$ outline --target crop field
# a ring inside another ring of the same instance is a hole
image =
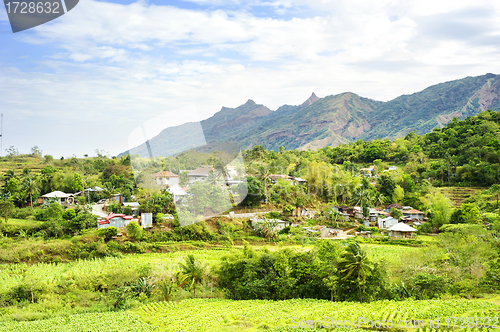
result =
[[[36,321],[14,322],[0,322],[0,332],[91,332],[96,332],[100,331],[113,332],[149,332],[156,331],[157,327],[145,323],[135,315],[124,311],[121,312],[82,314]]]
[[[176,303],[168,302],[161,302],[149,304],[133,311],[81,314],[29,322],[0,322],[0,332],[40,332],[45,331],[84,332],[103,331],[120,332],[187,331],[191,332],[202,331],[253,331],[262,330],[278,332],[309,330],[308,324],[316,324],[316,330],[333,322],[344,321],[344,326],[340,325],[333,330],[341,332],[358,332],[371,330],[371,326],[361,322],[360,318],[368,321],[400,324],[406,330],[421,332],[441,332],[453,330],[447,326],[446,318],[456,317],[472,321],[477,318],[496,317],[500,314],[500,306],[484,301],[457,299],[459,300],[389,301],[377,301],[370,303],[334,302],[321,300],[297,299],[282,301],[263,301],[259,300],[239,301],[216,299],[188,299]],[[432,328],[429,321],[440,318],[440,329]],[[468,332],[480,331],[476,328],[465,328]],[[349,327],[351,321],[358,325],[353,328]],[[491,329],[482,329],[483,332]]]
[[[163,302],[146,305],[136,312],[147,322],[160,327],[160,331],[235,331],[246,330],[250,331],[267,328],[288,328],[292,331],[299,326],[306,327],[305,322],[318,320],[324,322],[353,320],[357,323],[359,318],[375,321],[386,322],[392,321],[396,326],[401,320],[402,327],[412,329],[421,328],[423,332],[429,332],[429,321],[440,318],[442,328],[446,326],[443,320],[447,317],[494,317],[499,315],[500,306],[485,301],[457,300],[433,300],[417,301],[413,300],[399,301],[377,301],[369,303],[333,302],[321,300],[297,299],[282,301],[261,301],[257,300],[243,301],[238,301],[215,299],[192,299],[174,303]],[[424,323],[419,326],[406,323],[410,320],[420,320]],[[362,324],[364,328],[368,327]]]
[[[84,276],[88,278],[96,277],[108,271],[120,271],[125,274],[132,270],[136,271],[142,268],[152,270],[153,274],[160,274],[170,271],[176,272],[179,262],[183,261],[185,256],[192,253],[199,260],[211,266],[218,262],[223,255],[228,253],[227,249],[222,250],[203,250],[183,251],[168,253],[135,254],[127,255],[120,257],[109,257],[101,259],[87,260],[82,260],[63,264],[51,263],[40,263],[32,265],[25,264],[4,264],[0,265],[0,292],[10,288],[28,278],[47,284],[56,283],[60,281],[71,279],[75,279],[80,276]]]

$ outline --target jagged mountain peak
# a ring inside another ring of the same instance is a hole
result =
[[[321,98],[317,97],[315,93],[313,91],[311,95],[304,103],[303,103],[299,106],[302,108],[303,108],[307,107],[311,105],[315,102]]]

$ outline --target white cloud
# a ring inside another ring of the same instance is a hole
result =
[[[236,107],[250,98],[273,109],[285,104],[301,104],[313,90],[319,96],[351,91],[363,96],[386,101],[404,93],[412,93],[436,83],[489,72],[500,73],[499,45],[500,23],[496,18],[500,11],[500,4],[490,1],[426,2],[427,10],[420,0],[393,1],[327,0],[291,0],[247,2],[244,9],[234,10],[239,1],[218,1],[192,0],[198,4],[234,6],[230,10],[221,8],[208,11],[180,9],[170,6],[146,5],[143,1],[128,6],[87,0],[52,24],[36,28],[37,34],[25,34],[22,38],[34,47],[55,47],[51,56],[40,61],[41,72],[1,67],[0,95],[10,97],[0,100],[0,107],[15,111],[10,117],[17,120],[15,135],[26,144],[25,151],[35,144],[59,151],[89,151],[86,147],[103,148],[115,154],[125,150],[128,134],[139,122],[185,106],[196,106],[202,118],[207,118],[223,106]],[[307,7],[316,14],[309,17],[286,19],[253,16],[247,6],[259,6],[285,9],[290,13],[299,8]],[[81,141],[57,142],[59,134],[70,137],[75,134],[75,125],[83,131],[97,134],[77,136]],[[32,144],[26,137],[37,138]]]

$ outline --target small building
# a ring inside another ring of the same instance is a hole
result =
[[[209,173],[214,171],[214,169],[210,166],[205,166],[196,169],[188,173],[188,180],[189,184],[193,184],[197,181],[203,181],[207,178],[208,178]]]
[[[186,196],[186,189],[179,187],[181,186],[175,185],[173,186],[168,188],[168,190],[172,196],[173,198],[174,203],[179,201],[182,198]]]
[[[83,196],[85,194],[92,192],[103,192],[104,190],[103,188],[96,186],[90,188],[86,188],[82,191],[78,192],[73,195],[77,196]]]
[[[124,214],[110,214],[110,215],[104,218],[105,219],[98,220],[98,229],[105,228],[112,226],[118,228],[122,227],[126,227],[131,221],[138,221],[136,218],[135,220],[133,216],[128,216]]]
[[[125,206],[129,206],[132,210],[134,214],[134,215],[138,215],[138,211],[140,206],[140,203],[136,202],[124,202],[123,204],[124,208]]]
[[[402,213],[403,211],[403,207],[398,204],[391,204],[385,207],[385,211],[390,213],[391,212],[391,208],[394,208],[400,210]]]
[[[299,177],[294,178],[292,179],[294,183],[299,185],[307,183],[307,180],[304,179]]]
[[[274,229],[275,231],[279,231],[287,227],[292,225],[292,222],[288,221],[285,221],[277,219],[267,219],[267,222],[273,223],[277,224],[276,225]],[[257,230],[259,224],[266,222],[266,220],[262,219],[251,219],[251,223],[253,228],[256,230]]]
[[[111,202],[116,202],[120,204],[122,204],[126,201],[125,200],[122,194],[113,194],[111,198],[108,200]]]
[[[413,236],[413,234],[415,234],[417,230],[414,228],[410,226],[403,223],[399,223],[395,225],[394,225],[388,229],[390,237],[391,236],[392,237],[409,238]]]
[[[424,212],[415,209],[411,209],[409,210],[404,210],[403,212],[403,216],[411,220],[423,221],[424,217]]]
[[[153,226],[153,218],[152,213],[142,213],[141,216],[141,226],[144,228],[152,228]]]
[[[380,212],[376,209],[371,208],[369,211],[369,221],[372,222],[376,222],[378,219],[379,213]]]
[[[387,218],[378,219],[377,224],[378,222],[378,228],[381,229],[389,228],[399,223],[399,220],[395,218],[391,217],[385,217]]]
[[[177,185],[179,185],[180,176],[172,172],[168,171],[161,171],[152,175],[154,180],[158,186],[165,187],[171,187]]]
[[[74,194],[67,194],[63,192],[59,191],[55,191],[41,196],[43,199],[43,204],[47,204],[54,200],[60,204],[61,205],[67,205],[74,204]]]

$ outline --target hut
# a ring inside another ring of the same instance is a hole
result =
[[[389,233],[390,236],[393,237],[410,238],[417,230],[414,228],[410,226],[403,223],[399,223],[397,224],[392,226],[388,229]]]

